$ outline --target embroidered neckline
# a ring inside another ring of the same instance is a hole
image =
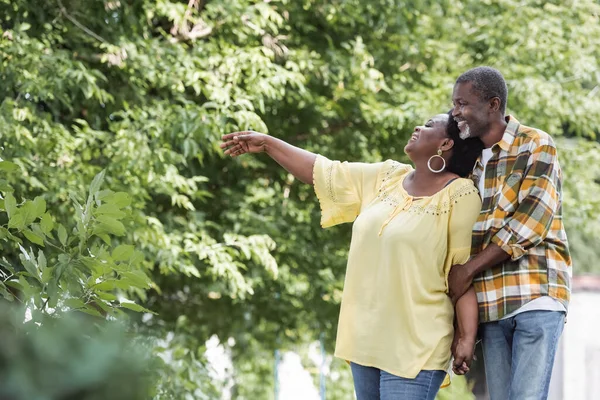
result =
[[[377,195],[375,199],[388,204],[396,208],[405,203],[405,197],[411,197],[410,205],[406,207],[405,211],[413,213],[422,214],[440,215],[448,213],[451,209],[452,204],[457,203],[461,197],[462,197],[478,191],[471,181],[461,180],[457,179],[433,195],[429,196],[415,197],[408,194],[402,185],[404,180],[410,171],[410,169],[399,179],[392,181],[402,164],[394,162],[390,168],[384,175]],[[459,184],[461,185],[452,191],[448,199],[432,204],[431,203],[423,205],[418,203],[429,202]]]

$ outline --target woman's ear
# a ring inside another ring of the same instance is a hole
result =
[[[451,139],[445,139],[440,148],[443,151],[448,151],[453,148],[454,144],[454,141]]]

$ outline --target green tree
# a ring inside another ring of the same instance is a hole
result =
[[[179,390],[175,398],[213,396],[203,356],[206,340],[215,334],[228,349],[234,362],[233,391],[235,398],[269,398],[273,388],[273,350],[310,342],[324,333],[328,351],[332,351],[351,227],[320,230],[318,205],[309,187],[301,184],[264,157],[243,157],[235,162],[223,157],[218,147],[220,134],[247,128],[267,132],[334,159],[371,161],[392,158],[407,162],[402,150],[413,126],[432,114],[449,109],[453,81],[465,70],[481,63],[498,67],[509,81],[509,111],[524,123],[566,138],[559,143],[565,175],[565,216],[578,272],[594,270],[597,256],[599,172],[592,164],[600,153],[595,135],[600,131],[599,76],[600,5],[592,0],[565,2],[478,1],[312,0],[232,0],[225,2],[197,0],[59,0],[44,2],[29,0],[0,0],[0,158],[2,277],[1,292],[9,299],[16,297],[46,311],[45,301],[56,297],[58,307],[119,314],[132,301],[156,313],[132,318],[137,331],[166,340],[157,352],[165,355],[164,391]],[[349,396],[351,383],[336,383],[335,399]],[[90,191],[90,183],[104,170],[102,187]],[[68,259],[68,274],[57,274]],[[186,376],[186,364],[194,373]]]

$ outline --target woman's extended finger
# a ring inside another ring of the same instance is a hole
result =
[[[227,140],[229,141],[224,141],[224,142],[220,144],[220,148],[224,149],[225,148],[233,146],[238,144],[238,142],[234,140]]]
[[[246,153],[242,148],[241,148],[237,150],[232,152],[230,155],[232,156],[230,157],[237,157],[242,155]]]
[[[236,145],[228,149],[223,153],[227,155],[232,155],[232,156],[243,151],[243,149],[241,145]]]
[[[250,134],[251,133],[253,133],[249,131],[238,131],[240,132],[235,132],[227,134],[222,136],[222,141],[228,141],[232,140],[237,136],[242,136]]]
[[[237,136],[241,134],[241,132],[234,132],[222,136],[222,141],[227,141],[232,140],[234,136]]]

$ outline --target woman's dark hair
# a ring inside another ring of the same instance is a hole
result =
[[[476,137],[464,139],[464,140],[460,138],[460,130],[457,123],[452,116],[452,109],[448,113],[449,116],[446,130],[447,135],[452,139],[454,143],[452,157],[448,160],[447,171],[454,173],[462,177],[468,177],[471,173],[477,159],[480,155],[484,147],[483,141]]]

